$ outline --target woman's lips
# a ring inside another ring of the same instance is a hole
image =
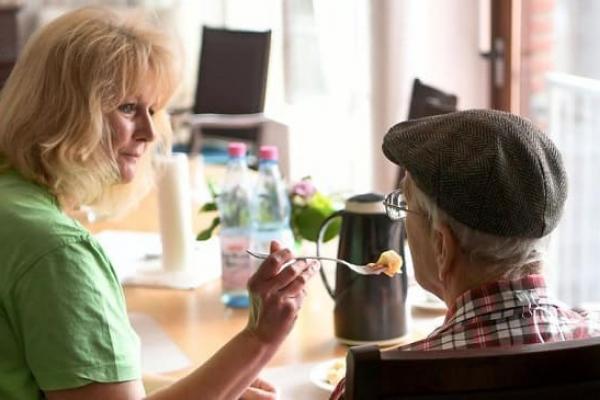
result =
[[[141,156],[141,154],[140,154],[122,153],[121,156],[122,157],[128,160],[133,161],[137,161]]]

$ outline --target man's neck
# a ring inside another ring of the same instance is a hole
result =
[[[444,282],[444,294],[443,299],[449,308],[453,307],[457,298],[466,292],[480,287],[486,284],[502,280],[515,280],[531,274],[539,274],[543,271],[543,266],[541,262],[535,262],[516,267],[497,265],[493,266],[485,265],[476,265],[472,264],[459,266],[455,269],[455,273],[448,277],[447,282]]]

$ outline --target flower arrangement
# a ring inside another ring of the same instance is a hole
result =
[[[324,220],[336,210],[332,199],[318,191],[314,185],[310,177],[306,177],[291,187],[290,194],[290,200],[292,208],[291,215],[291,225],[296,241],[303,239],[313,242],[317,242],[318,238],[319,229]],[[335,219],[328,227],[324,235],[324,239],[325,243],[338,235],[341,223],[339,219]]]
[[[318,235],[319,229],[324,220],[336,210],[334,200],[330,197],[325,195],[317,190],[310,177],[306,177],[290,187],[289,194],[291,209],[290,224],[295,239],[298,243],[304,240],[315,242],[318,240]],[[197,240],[207,240],[214,234],[220,224],[220,220],[217,215],[212,221],[210,226],[200,232],[197,236]],[[216,199],[218,195],[218,192],[213,184],[209,183],[209,187],[213,200],[205,204],[200,208],[200,212],[213,212],[218,210]],[[326,242],[336,237],[339,233],[341,221],[338,218],[330,223],[322,239]]]

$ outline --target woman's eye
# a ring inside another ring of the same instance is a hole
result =
[[[136,104],[134,103],[125,103],[127,104],[123,104],[118,107],[119,111],[120,111],[127,114],[131,114],[135,112],[136,110]]]
[[[149,114],[150,116],[154,116],[155,112],[156,111],[152,108],[149,109]]]

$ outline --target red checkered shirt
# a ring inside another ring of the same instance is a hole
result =
[[[530,344],[581,339],[600,335],[600,329],[597,322],[590,319],[584,314],[573,311],[563,304],[547,297],[544,279],[541,275],[530,275],[520,279],[493,282],[466,292],[457,298],[455,304],[447,313],[444,324],[432,332],[427,338],[398,348],[402,350],[447,350]],[[331,395],[330,400],[343,399],[345,385],[343,379]]]

